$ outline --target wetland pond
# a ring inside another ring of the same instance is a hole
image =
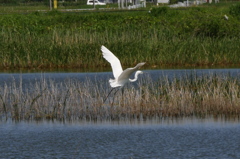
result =
[[[194,158],[209,159],[231,159],[240,158],[240,124],[239,119],[216,118],[210,117],[205,119],[193,118],[168,118],[152,120],[94,121],[73,121],[69,122],[49,121],[24,121],[0,120],[0,158],[125,158],[150,158],[173,159],[190,159]],[[41,80],[43,77],[52,79],[56,82],[60,82],[70,78],[82,81],[86,79],[95,79],[106,80],[112,76],[111,72],[93,73],[69,73],[58,72],[54,73],[0,73],[0,87],[13,81],[21,81],[26,84],[33,81]],[[194,70],[144,70],[154,81],[163,76],[167,76],[168,78],[179,77],[183,75],[194,73],[198,75],[215,74],[239,77],[240,73],[240,69],[198,69]]]
[[[19,123],[9,122],[0,124],[0,158],[105,158],[150,158],[173,159],[221,159],[235,159],[240,158],[240,125],[238,121],[211,120],[179,119],[174,120],[164,120],[156,122],[152,121],[138,122],[120,122],[116,123],[106,122],[93,123],[89,122],[67,123],[47,122],[17,122]]]

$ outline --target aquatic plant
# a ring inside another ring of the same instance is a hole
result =
[[[169,79],[166,77],[153,82],[149,76],[140,80],[137,87],[130,85],[124,88],[123,95],[120,90],[114,97],[112,95],[104,104],[103,101],[110,89],[107,82],[87,79],[86,81],[82,82],[72,79],[67,80],[63,82],[57,82],[51,79],[46,79],[42,78],[40,81],[36,81],[32,83],[24,84],[21,80],[17,82],[13,80],[11,84],[6,84],[0,88],[0,119],[29,120],[67,120],[71,121],[78,120],[116,120],[146,119],[172,117],[197,117],[202,118],[210,116],[220,117],[218,116],[229,117],[239,117],[240,109],[240,80],[229,76],[221,76],[213,74],[209,76],[198,76],[193,74],[187,75],[181,78],[177,78]]]

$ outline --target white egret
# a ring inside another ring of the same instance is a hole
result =
[[[113,75],[115,79],[110,79],[109,81],[110,85],[112,88],[108,95],[104,101],[104,103],[114,88],[120,87],[120,88],[124,86],[127,82],[133,82],[137,81],[138,77],[139,74],[143,74],[143,72],[141,71],[137,71],[139,68],[145,64],[145,62],[139,63],[134,67],[132,68],[128,68],[123,71],[120,61],[113,53],[104,46],[102,44],[101,50],[104,58],[111,64]],[[130,76],[135,72],[136,72],[134,78],[135,79],[130,79]],[[120,89],[118,89],[114,94],[119,90]]]

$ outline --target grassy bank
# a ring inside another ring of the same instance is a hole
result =
[[[0,43],[1,47],[0,52],[0,69],[39,68],[92,68],[110,66],[101,56],[100,48],[103,44],[116,54],[121,59],[123,66],[130,66],[140,61],[146,61],[149,67],[174,66],[223,66],[239,65],[240,61],[240,56],[239,52],[240,48],[240,23],[239,16],[233,13],[232,5],[221,6],[215,5],[178,9],[172,9],[164,7],[152,8],[150,14],[148,10],[134,11],[102,11],[71,13],[63,13],[58,11],[54,11],[45,13],[39,12],[34,12],[30,14],[8,14],[0,16],[1,33]],[[224,18],[224,14],[228,15],[229,21]]]
[[[32,83],[28,83],[28,86],[21,81],[19,82],[14,81],[10,84],[6,84],[0,88],[0,119],[10,118],[16,120],[40,120],[45,119],[68,120],[72,121],[79,120],[113,120],[126,119],[128,120],[141,118],[146,119],[169,117],[196,117],[203,118],[209,116],[231,118],[239,117],[240,111],[240,85],[239,80],[228,76],[220,76],[214,75],[197,77],[195,74],[184,76],[180,79],[175,78],[170,80],[166,77],[154,82],[146,74],[144,79],[141,79],[135,88],[131,85],[124,88],[124,95],[120,91],[115,95],[114,99],[112,94],[104,104],[103,102],[109,91],[103,86],[108,85],[105,81],[89,81],[81,82],[71,79],[58,83],[50,79],[43,79]]]

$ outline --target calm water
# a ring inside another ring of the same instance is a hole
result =
[[[22,122],[18,123],[6,122],[0,124],[0,158],[125,158],[150,158],[173,159],[206,159],[235,159],[240,158],[240,122],[233,122],[206,120],[196,120],[190,119],[184,120],[139,123],[135,122],[131,123],[106,123],[60,123],[42,122],[38,123],[32,122]]]
[[[0,86],[2,86],[6,83],[11,83],[14,81],[19,82],[20,78],[24,84],[42,80],[43,79],[50,79],[55,81],[56,82],[63,82],[63,81],[68,79],[72,79],[80,81],[85,81],[86,79],[90,80],[99,81],[108,81],[109,78],[113,78],[113,76],[111,72],[103,72],[75,73],[68,72],[68,73],[61,72],[57,72],[47,73],[41,72],[43,73],[0,73]],[[199,76],[211,75],[216,74],[220,76],[225,76],[240,77],[240,68],[235,68],[237,69],[175,69],[153,70],[142,70],[146,73],[139,77],[143,78],[149,75],[152,80],[156,80],[160,78],[166,77],[170,79],[173,78],[179,78],[192,74]]]

